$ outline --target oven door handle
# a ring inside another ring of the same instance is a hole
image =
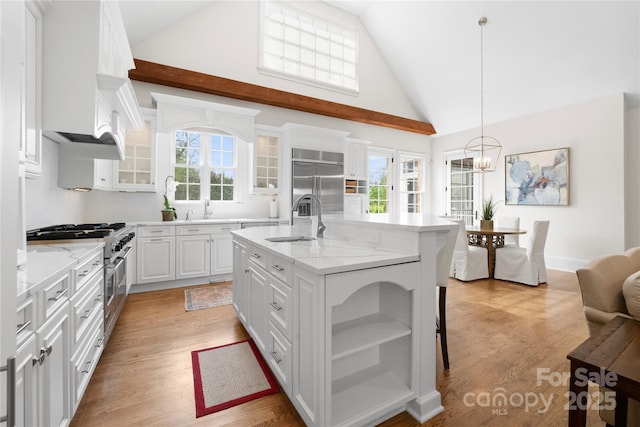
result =
[[[124,260],[126,258],[133,248],[130,245],[124,252],[123,254],[117,257],[117,259]]]

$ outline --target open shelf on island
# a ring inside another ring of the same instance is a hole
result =
[[[407,402],[413,398],[415,394],[393,371],[385,369],[382,365],[377,365],[336,380],[332,382],[332,426],[347,425],[358,423],[356,419],[379,410],[384,410]]]
[[[405,325],[380,313],[377,313],[358,318],[333,325],[332,332],[332,361],[349,355],[384,343],[411,334],[411,329]]]

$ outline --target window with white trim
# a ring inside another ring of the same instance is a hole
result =
[[[369,149],[368,153],[369,171],[369,213],[373,214],[382,213],[390,213],[393,199],[392,194],[393,188],[392,184],[393,180],[392,171],[393,156],[391,152],[383,150]]]
[[[422,205],[425,185],[424,180],[424,156],[420,156],[407,154],[399,154],[399,208],[401,212],[408,213],[423,213]]]
[[[266,1],[263,8],[261,69],[289,76],[310,83],[325,85],[353,92],[358,90],[357,69],[358,29],[343,26],[279,2]]]
[[[175,196],[175,200],[190,201],[196,201],[208,199],[212,201],[234,201],[235,193],[236,158],[236,140],[234,136],[220,133],[213,133],[189,130],[174,131],[174,148],[173,165],[175,181],[179,183]]]

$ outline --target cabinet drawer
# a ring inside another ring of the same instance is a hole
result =
[[[34,307],[34,301],[33,297],[28,297],[21,303],[19,303],[17,310],[17,345],[19,346],[35,331],[36,323]]]
[[[261,249],[254,246],[249,246],[249,261],[253,262],[261,267],[266,270],[268,265],[270,265],[270,254],[266,251]]]
[[[68,299],[70,288],[70,277],[68,273],[54,280],[43,288],[39,295],[41,299],[40,306],[42,310],[38,320],[40,324],[44,324],[48,318],[52,316],[58,308],[62,306]]]
[[[83,291],[71,297],[72,323],[72,345],[76,345],[87,333],[88,326],[96,313],[100,316],[104,316],[103,309],[104,298],[103,289],[104,281],[102,275],[94,275],[91,279],[89,284],[83,287]]]
[[[272,255],[270,261],[268,271],[273,275],[282,281],[286,284],[290,284],[292,275],[292,264],[288,261],[283,258],[279,257],[275,255]]]
[[[176,231],[177,235],[189,235],[212,234],[224,234],[236,229],[240,228],[239,224],[233,223],[227,224],[218,224],[214,225],[206,224],[198,224],[177,226]]]
[[[99,270],[102,275],[104,261],[103,258],[104,257],[102,247],[99,252],[93,254],[84,261],[74,268],[72,273],[74,286],[74,293],[78,292],[87,282],[94,272]]]
[[[283,337],[281,333],[270,322],[269,329],[269,333],[267,347],[267,361],[272,371],[280,383],[281,386],[289,398],[291,398],[292,383],[291,379],[292,371],[292,358],[291,343]]]
[[[159,226],[155,227],[138,227],[138,237],[152,237],[171,236],[175,236],[175,226]]]
[[[290,287],[273,278],[269,282],[267,302],[268,306],[269,319],[280,331],[288,340],[291,340],[292,334],[292,328],[291,324],[292,320],[292,292]]]
[[[95,316],[89,329],[91,331],[78,348],[71,360],[72,374],[71,372],[72,380],[71,388],[73,397],[72,400],[72,405],[75,411],[82,397],[100,357],[103,347],[103,320],[101,316]]]

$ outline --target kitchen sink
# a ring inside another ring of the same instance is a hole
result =
[[[292,236],[286,236],[272,237],[266,238],[264,239],[270,242],[288,242],[309,241],[316,240],[316,238],[314,237],[305,236],[299,235],[296,235]]]

